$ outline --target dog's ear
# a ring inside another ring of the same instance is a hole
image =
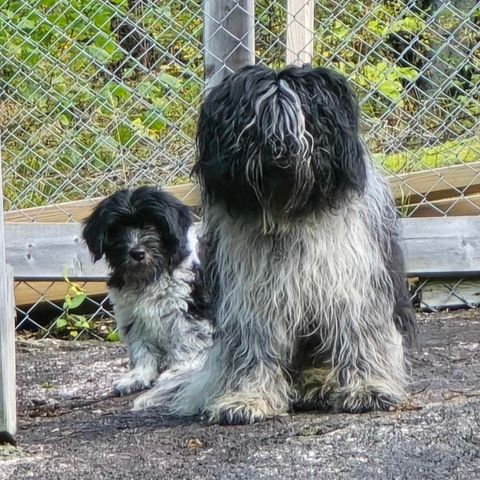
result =
[[[172,266],[176,266],[184,258],[190,253],[188,249],[188,230],[191,223],[189,212],[182,209],[173,208],[167,208],[161,212],[157,212],[155,220],[163,241],[164,247],[168,250]]]
[[[99,203],[88,218],[85,219],[83,223],[82,236],[89,250],[93,256],[95,262],[101,259],[104,254],[107,240],[108,230],[119,214],[123,206],[124,209],[125,200],[128,196],[128,190],[122,190],[106,198]]]
[[[132,196],[132,201],[134,205],[137,216],[142,219],[145,223],[153,223],[156,227],[161,237],[163,244],[169,256],[171,267],[175,267],[190,253],[188,243],[188,233],[189,229],[193,223],[191,214],[188,207],[171,195],[158,189],[150,187],[141,187],[134,192],[135,200]]]

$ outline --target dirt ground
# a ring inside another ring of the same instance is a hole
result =
[[[419,349],[412,354],[413,376],[410,401],[397,412],[355,415],[318,413],[294,414],[251,426],[209,426],[199,421],[181,421],[162,417],[159,412],[134,413],[129,411],[133,398],[112,398],[109,393],[113,380],[127,368],[124,346],[96,342],[18,341],[19,428],[17,448],[0,447],[0,479],[68,480],[73,479],[249,479],[422,479],[480,479],[480,310],[458,313],[421,316]]]

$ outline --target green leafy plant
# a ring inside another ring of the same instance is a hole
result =
[[[58,333],[67,333],[70,338],[76,338],[79,334],[82,331],[91,329],[91,324],[84,315],[80,315],[72,313],[72,310],[74,310],[83,304],[87,296],[85,291],[79,284],[72,282],[65,276],[65,281],[68,287],[63,306],[64,312],[55,321],[55,328]]]
[[[67,291],[64,298],[62,314],[55,319],[52,332],[60,338],[73,340],[79,338],[90,338],[93,336],[97,338],[102,338],[109,342],[116,342],[120,340],[119,334],[115,327],[114,321],[108,317],[91,318],[81,313],[74,312],[81,307],[87,298],[87,294],[84,288],[77,283],[73,282],[65,275],[64,279],[67,285]]]

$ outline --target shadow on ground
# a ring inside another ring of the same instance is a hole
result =
[[[158,412],[133,413],[129,411],[133,398],[111,398],[108,393],[113,380],[127,368],[124,346],[94,342],[72,343],[50,340],[18,343],[19,422],[18,449],[0,449],[0,479],[68,480],[73,479],[246,479],[250,480],[273,479],[473,479],[480,477],[480,313],[475,311],[452,314],[423,316],[420,321],[419,349],[412,354],[413,380],[410,401],[397,412],[356,415],[311,413],[290,415],[252,426],[209,426],[197,421],[177,421],[165,418]]]

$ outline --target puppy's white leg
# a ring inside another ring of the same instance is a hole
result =
[[[158,377],[160,368],[158,361],[158,356],[152,352],[148,345],[139,342],[135,342],[129,345],[130,361],[133,368],[126,374],[114,383],[113,389],[115,394],[119,396],[127,395],[131,393],[146,389],[151,387]]]

